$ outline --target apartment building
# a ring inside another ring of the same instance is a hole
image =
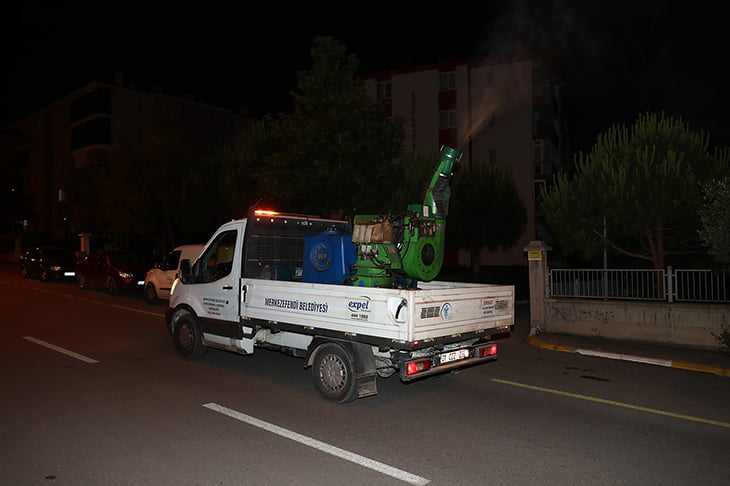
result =
[[[382,101],[391,116],[403,118],[405,131],[404,150],[427,154],[437,153],[442,145],[452,146],[464,153],[461,163],[466,169],[481,164],[504,165],[511,171],[516,186],[528,210],[528,224],[519,242],[511,248],[489,253],[485,247],[481,254],[480,265],[525,265],[524,247],[530,240],[545,239],[545,233],[539,209],[540,187],[561,169],[568,153],[566,123],[561,94],[562,84],[557,56],[551,53],[520,53],[508,59],[498,58],[455,60],[434,64],[366,74],[362,76],[369,95]],[[459,252],[458,263],[464,266],[471,265],[468,252]]]
[[[49,241],[69,241],[75,236],[73,222],[69,222],[66,204],[66,189],[70,181],[82,171],[105,171],[115,150],[123,149],[131,153],[142,149],[147,136],[156,130],[169,127],[173,127],[189,154],[205,156],[216,146],[233,143],[252,121],[248,116],[188,98],[168,95],[159,90],[141,89],[133,85],[125,85],[119,77],[115,83],[91,82],[11,124],[6,132],[5,140],[12,140],[12,149],[5,152],[4,165],[9,165],[21,175],[18,189],[32,205],[32,210],[22,220],[14,222],[15,230]]]

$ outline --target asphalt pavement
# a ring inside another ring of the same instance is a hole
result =
[[[676,368],[698,372],[710,373],[730,378],[730,350],[721,349],[719,342],[716,350],[654,343],[583,336],[560,333],[541,333],[530,335],[529,312],[529,303],[523,302],[516,305],[514,337],[524,340],[531,345],[541,348],[559,352],[575,353],[583,355],[637,362],[646,364]],[[11,259],[0,258],[0,264],[8,267],[17,266],[16,262]]]
[[[716,350],[710,349],[636,341],[608,339],[609,338],[583,336],[560,333],[537,333],[530,336],[529,319],[529,304],[517,305],[515,335],[534,346],[558,352],[576,353],[582,355],[629,361],[659,366],[669,367],[730,377],[730,350],[722,349],[719,343]]]

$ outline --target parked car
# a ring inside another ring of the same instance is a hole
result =
[[[91,288],[105,288],[111,293],[115,293],[120,290],[134,290],[143,288],[145,271],[149,266],[142,256],[134,252],[119,250],[96,250],[91,252],[77,263],[76,270],[77,281],[82,289]]]
[[[144,291],[145,297],[148,303],[152,304],[156,303],[159,299],[169,300],[172,284],[179,274],[179,268],[180,262],[184,259],[190,259],[193,263],[204,247],[204,244],[190,244],[178,246],[168,253],[163,261],[156,264],[154,268],[149,269],[146,273],[144,285]]]
[[[75,275],[76,255],[74,251],[68,248],[47,246],[40,246],[29,249],[21,255],[19,259],[21,270],[21,274],[24,278],[37,277],[44,281],[51,279],[74,279]]]

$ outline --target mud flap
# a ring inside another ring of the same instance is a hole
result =
[[[377,376],[375,360],[371,346],[359,343],[350,342],[346,344],[351,350],[355,363],[355,375],[357,382],[358,398],[361,398],[377,394]]]

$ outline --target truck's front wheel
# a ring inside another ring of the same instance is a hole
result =
[[[315,389],[322,397],[336,403],[344,403],[352,401],[358,398],[356,380],[353,371],[355,367],[351,356],[343,347],[335,343],[324,343],[316,352],[312,368],[312,378]]]
[[[144,289],[144,293],[146,301],[150,304],[154,304],[158,301],[158,296],[154,285],[152,282],[148,282]]]
[[[174,325],[174,333],[173,333],[175,348],[178,354],[183,358],[187,360],[195,360],[201,358],[205,355],[207,348],[202,341],[202,332],[196,318],[191,314],[185,313],[178,317]]]

